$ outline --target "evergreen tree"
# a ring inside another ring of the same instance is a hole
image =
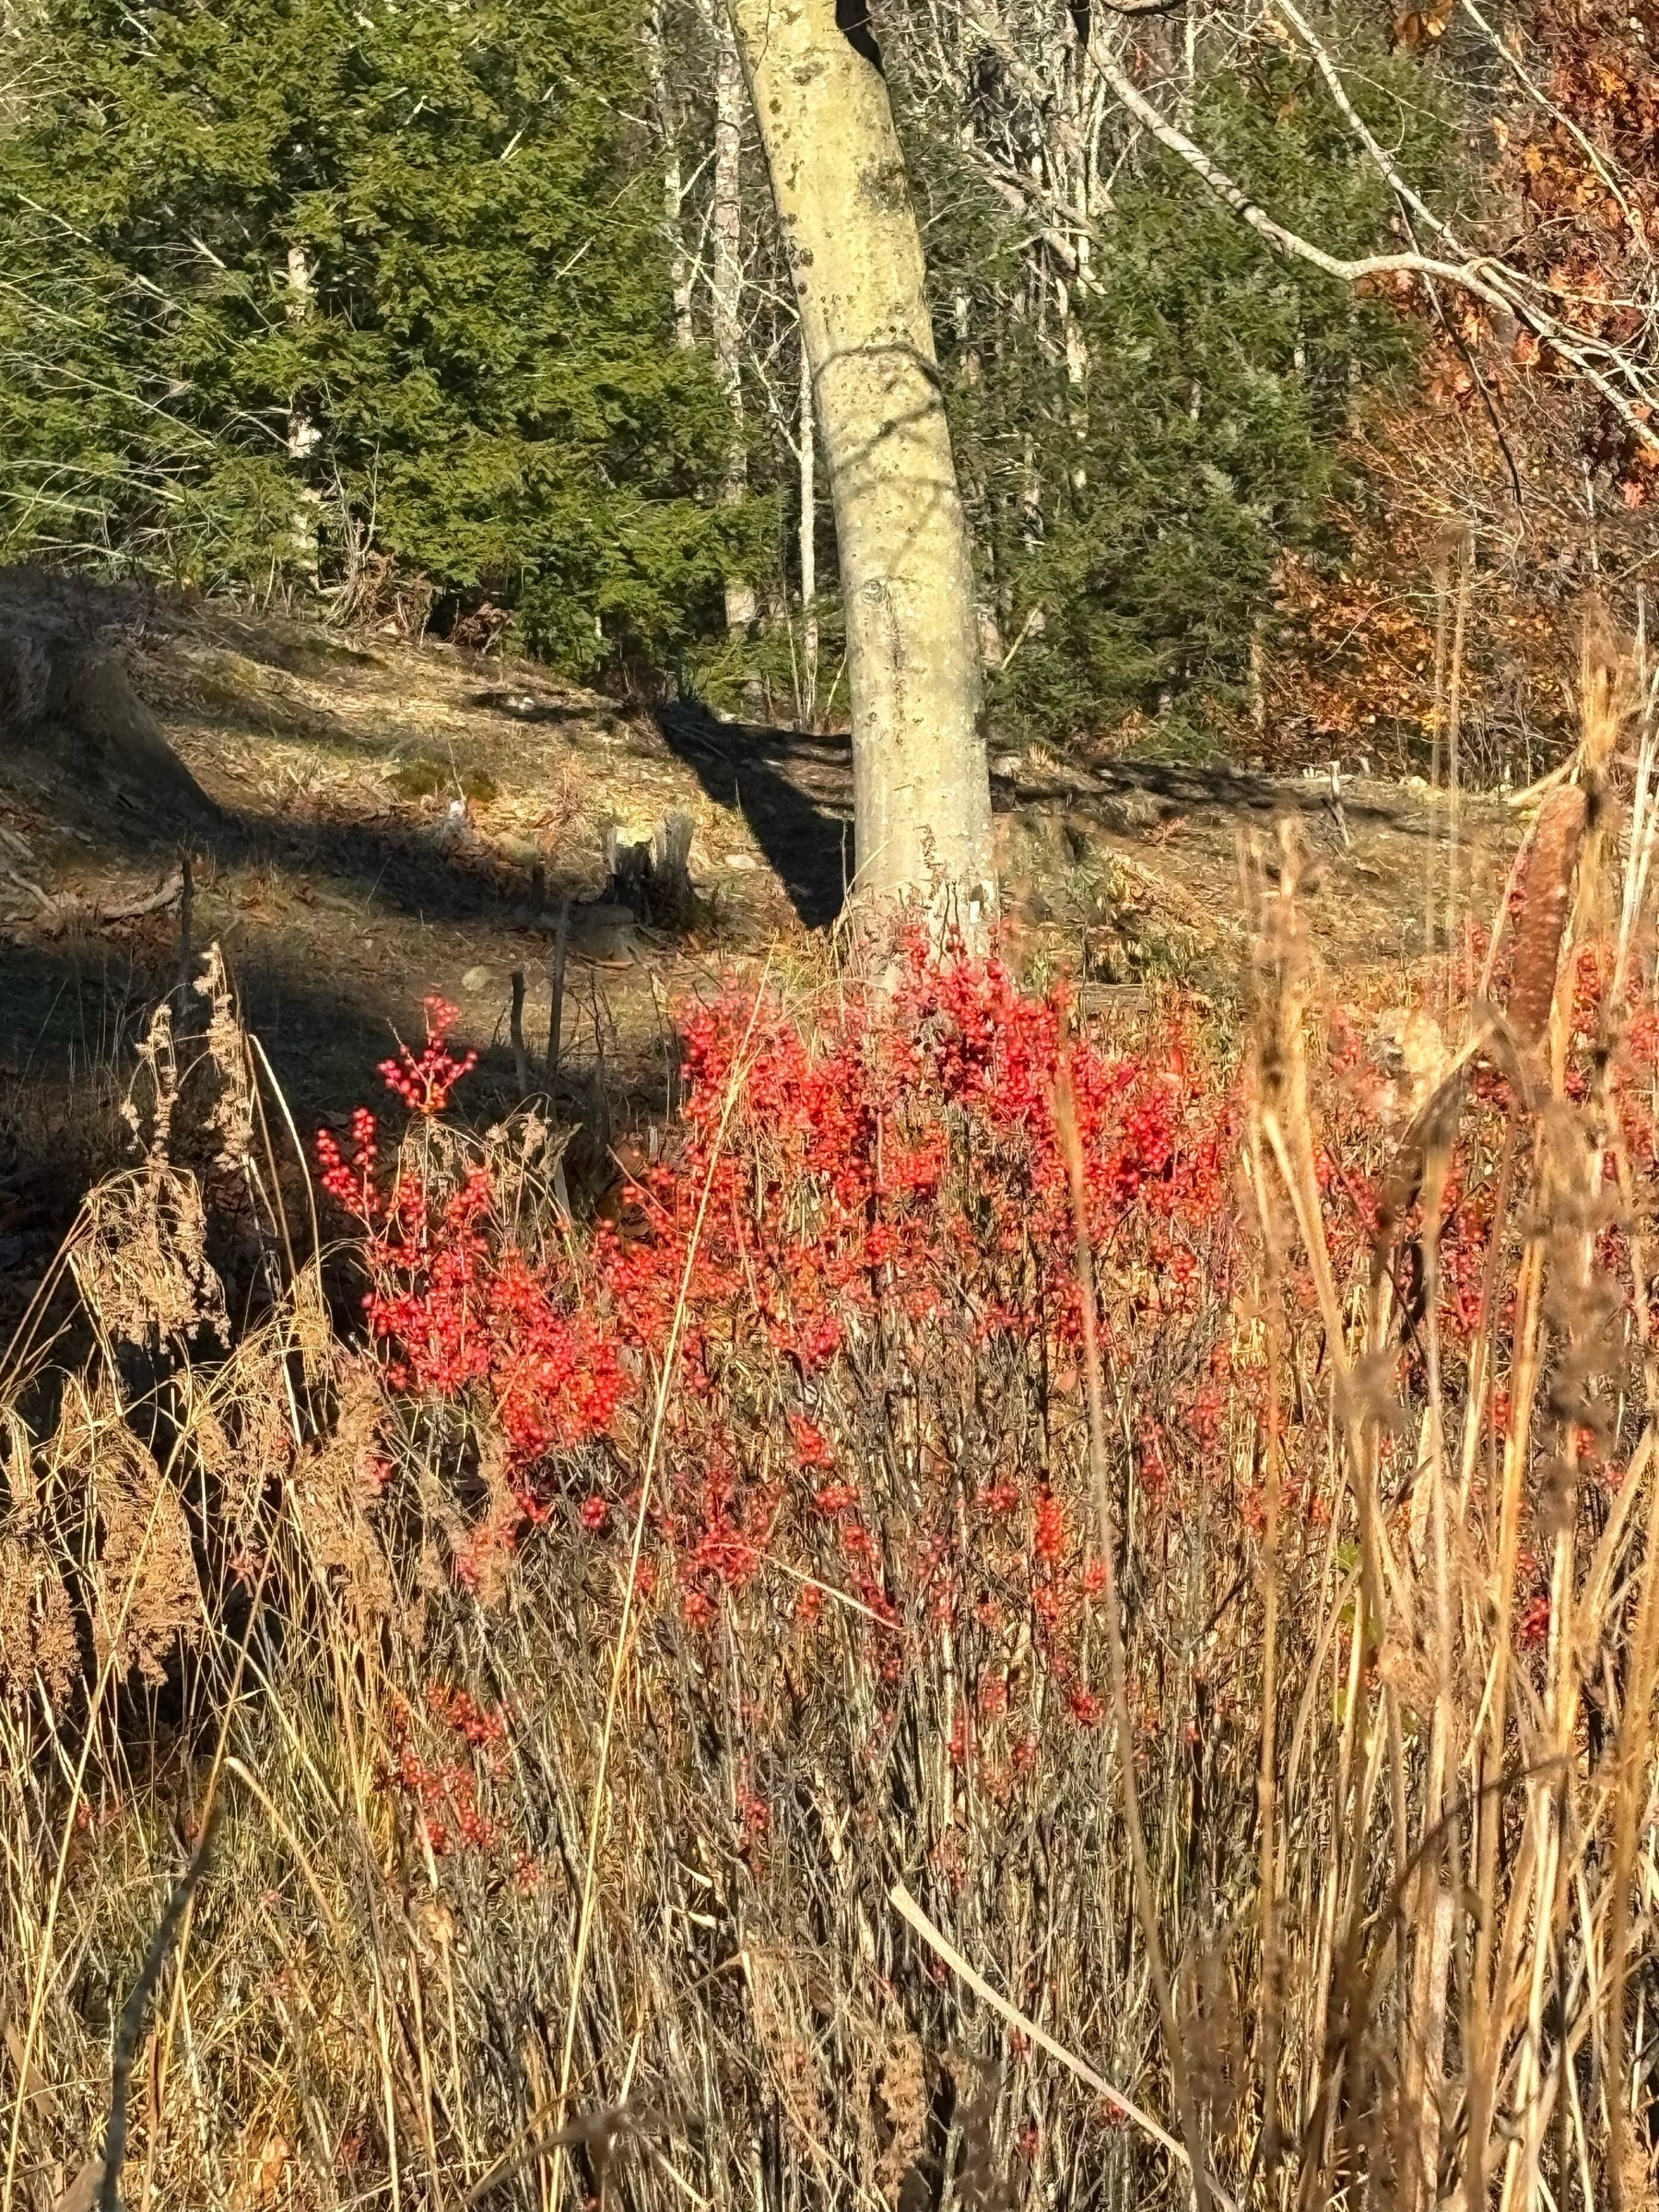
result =
[[[756,535],[754,515],[715,504],[728,425],[703,353],[677,349],[650,149],[628,118],[636,89],[637,22],[625,0],[54,0],[29,28],[30,100],[0,147],[6,281],[0,292],[0,546],[6,554],[87,550],[205,582],[338,575],[369,542],[446,593],[515,604],[527,641],[579,670],[640,653],[660,661],[717,612],[734,534]]]
[[[1153,147],[1125,171],[1100,229],[1088,284],[1069,287],[1070,345],[1054,312],[1055,287],[1034,280],[1030,235],[963,155],[959,134],[912,133],[912,164],[926,181],[935,214],[925,232],[949,406],[984,575],[1011,665],[991,686],[992,716],[1004,735],[1100,732],[1132,712],[1162,712],[1172,735],[1211,720],[1208,703],[1242,699],[1253,628],[1271,606],[1275,569],[1285,548],[1320,546],[1341,479],[1341,450],[1358,396],[1383,389],[1412,359],[1412,335],[1394,306],[1277,256],[1180,162]],[[1198,85],[1194,134],[1280,218],[1340,255],[1387,244],[1393,196],[1353,141],[1310,65],[1269,44]],[[1407,173],[1440,183],[1449,134],[1407,61],[1368,54],[1367,99]]]

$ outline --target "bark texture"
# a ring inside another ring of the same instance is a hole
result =
[[[995,900],[972,560],[936,369],[921,244],[884,79],[863,8],[835,0],[730,0],[787,248],[806,347],[836,527],[846,613],[853,747],[858,894],[867,903],[941,891],[967,929],[978,929]],[[837,14],[859,18],[842,29]]]

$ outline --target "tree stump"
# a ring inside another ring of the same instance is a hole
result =
[[[621,831],[614,827],[606,835],[606,858],[611,877],[606,898],[613,903],[626,907],[642,922],[658,928],[673,930],[686,927],[694,917],[696,901],[689,873],[689,856],[695,830],[692,816],[676,808],[655,828],[648,841],[624,841]]]
[[[29,570],[0,571],[0,768],[28,766],[69,778],[83,801],[114,798],[164,836],[216,818],[218,810],[169,745],[157,721],[134,689],[120,653],[119,633],[142,612],[135,594],[99,588],[76,578]]]

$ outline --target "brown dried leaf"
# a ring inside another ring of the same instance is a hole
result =
[[[229,2194],[230,2212],[258,2212],[276,2200],[290,2161],[290,2146],[279,2131],[247,2128],[242,2133],[239,2163]]]

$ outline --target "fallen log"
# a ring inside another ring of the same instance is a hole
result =
[[[95,916],[100,925],[138,919],[169,909],[181,899],[184,887],[184,875],[182,867],[173,872],[156,891],[145,897],[121,905],[110,906],[98,902]]]

